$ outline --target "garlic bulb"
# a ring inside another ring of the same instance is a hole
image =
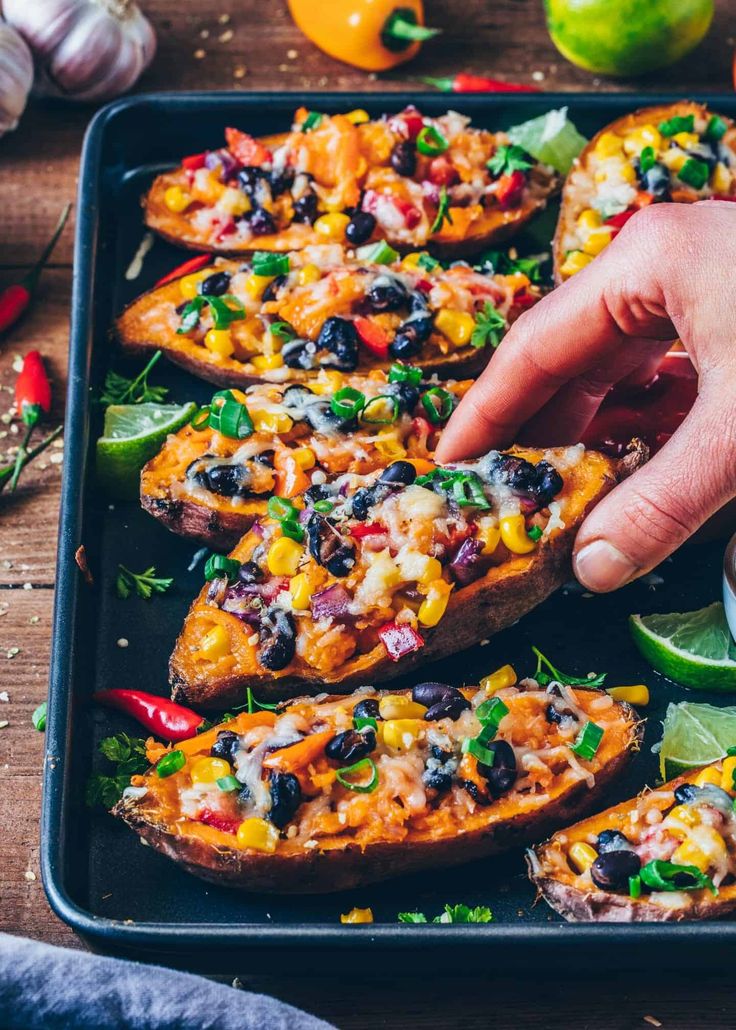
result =
[[[33,50],[46,81],[52,84],[54,91],[77,100],[97,100],[113,98],[131,88],[153,58],[156,46],[154,31],[133,0],[3,0],[4,18],[19,31]]]
[[[0,135],[16,128],[19,119],[25,107],[28,95],[32,86],[34,73],[32,56],[25,42],[13,28],[0,22]]]

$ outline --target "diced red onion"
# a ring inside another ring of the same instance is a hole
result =
[[[480,577],[483,572],[481,558],[483,545],[480,541],[473,539],[466,539],[461,546],[449,567],[451,574],[457,583],[461,586],[466,586]]]
[[[326,589],[314,594],[311,599],[311,612],[314,619],[330,618],[339,619],[344,619],[349,613],[350,596],[345,588],[339,584],[334,584]]]
[[[218,170],[221,181],[229,179],[236,171],[239,167],[238,163],[230,152],[226,149],[222,149],[208,152],[205,158],[205,167],[211,170]]]

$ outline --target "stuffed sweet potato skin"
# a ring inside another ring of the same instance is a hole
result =
[[[558,285],[565,279],[561,271],[570,247],[570,238],[574,232],[576,220],[587,205],[580,202],[578,196],[582,184],[588,183],[590,178],[589,170],[590,158],[605,133],[613,132],[622,137],[631,131],[648,124],[657,126],[662,122],[672,118],[693,115],[697,118],[708,119],[713,113],[703,105],[690,101],[681,101],[674,104],[642,108],[618,119],[601,129],[589,142],[575,160],[562,188],[560,210],[552,247],[554,278]],[[733,146],[736,142],[732,120],[720,115],[727,128],[725,139]],[[678,202],[687,202],[684,193],[677,198]]]
[[[698,891],[699,897],[685,908],[670,907],[652,902],[646,894],[635,899],[624,893],[620,894],[601,890],[594,885],[581,889],[575,883],[572,871],[563,878],[555,874],[550,853],[561,848],[560,836],[564,836],[565,847],[572,841],[590,838],[602,830],[621,826],[626,816],[636,805],[638,800],[648,794],[646,790],[640,795],[557,832],[548,840],[530,850],[527,855],[528,874],[541,895],[553,909],[570,922],[675,922],[718,918],[736,910],[736,885],[721,886],[716,897],[706,890]],[[700,770],[694,770],[655,789],[657,808],[665,809],[674,804],[674,791],[681,785],[694,783]],[[719,761],[713,768],[722,769]]]
[[[621,472],[620,464],[594,452],[588,452],[577,467],[565,474],[565,526],[531,554],[519,555],[491,569],[485,576],[452,594],[443,618],[436,627],[423,631],[424,647],[396,662],[391,660],[382,643],[327,672],[319,671],[301,662],[266,676],[258,665],[252,645],[248,641],[253,631],[232,614],[206,605],[206,587],[191,608],[171,658],[169,667],[172,697],[199,706],[215,708],[241,700],[248,686],[267,698],[282,698],[300,690],[321,692],[326,686],[345,693],[363,684],[384,682],[433,660],[462,651],[512,624],[546,598],[571,576],[570,559],[575,536],[587,513],[615,484]],[[191,659],[215,621],[228,635],[232,658],[217,667]]]

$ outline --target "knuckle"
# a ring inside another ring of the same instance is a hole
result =
[[[649,546],[653,544],[671,547],[677,546],[691,535],[700,523],[697,513],[690,509],[684,498],[669,492],[656,499],[650,495],[635,489],[621,513],[625,522],[624,529],[625,536],[634,541],[639,541]]]

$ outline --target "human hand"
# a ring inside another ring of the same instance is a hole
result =
[[[547,446],[577,442],[611,386],[625,378],[644,378],[657,367],[671,340],[681,338],[698,373],[698,399],[684,422],[658,454],[598,504],[578,532],[573,558],[576,577],[591,591],[611,591],[656,566],[736,494],[736,203],[709,201],[690,205],[658,204],[640,210],[597,259],[516,321],[483,374],[467,394],[442,436],[436,458],[447,463],[522,439]]]

